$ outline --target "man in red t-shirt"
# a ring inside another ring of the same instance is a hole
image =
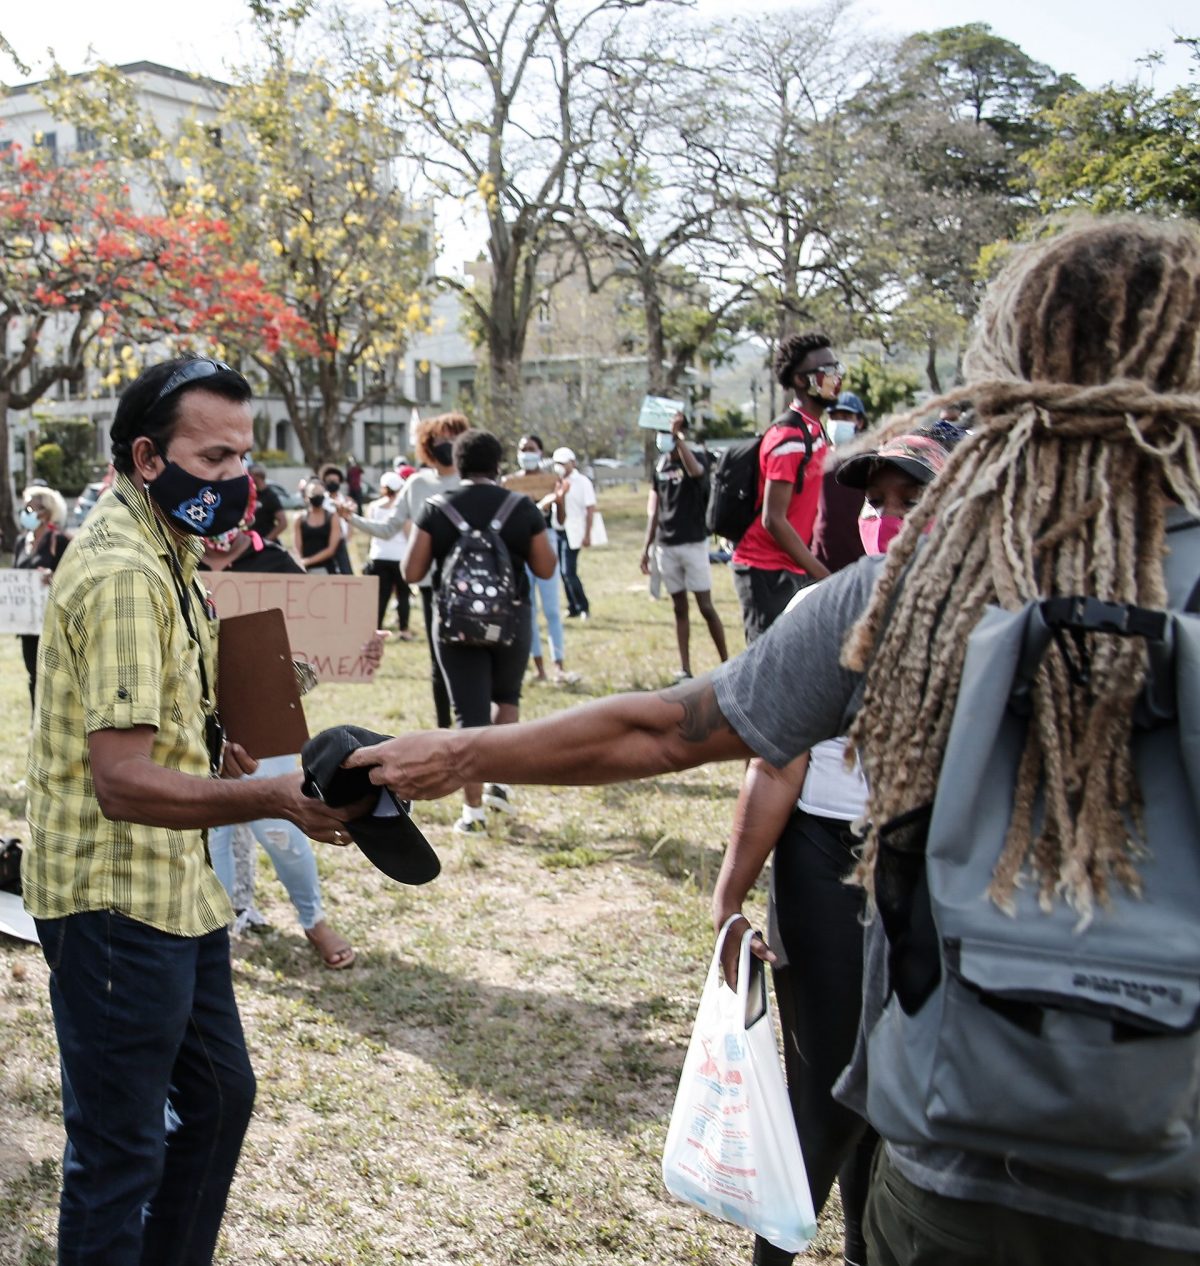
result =
[[[826,335],[814,332],[790,335],[777,346],[773,368],[780,383],[796,396],[787,412],[773,422],[763,437],[759,453],[759,516],[739,541],[732,557],[735,588],[741,605],[747,645],[767,630],[798,590],[830,574],[814,556],[810,547],[819,500],[824,464],[830,446],[821,419],[824,410],[838,398],[843,371]]]

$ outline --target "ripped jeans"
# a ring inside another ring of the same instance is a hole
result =
[[[249,824],[252,833],[267,853],[296,910],[303,929],[309,929],[324,918],[315,858],[309,841],[295,825],[284,819],[260,819]],[[210,829],[208,836],[209,851],[214,871],[225,889],[232,896],[234,885],[234,866],[231,825]],[[253,778],[279,776],[296,770],[297,757],[286,755],[261,759]]]

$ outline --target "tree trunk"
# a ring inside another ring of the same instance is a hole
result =
[[[657,289],[648,279],[643,278],[642,291],[647,346],[646,350],[647,366],[647,391],[649,395],[661,396],[666,394],[666,342],[663,324],[663,308]]]
[[[490,425],[494,433],[504,441],[515,439],[522,425],[523,386],[521,372],[521,360],[519,354],[514,356],[511,349],[494,346],[490,349],[489,364]]]
[[[0,390],[0,549],[7,555],[11,555],[15,542],[16,531],[15,516],[15,496],[10,458],[10,433],[9,394],[8,390]]]
[[[936,338],[930,334],[927,338],[927,349],[926,372],[930,388],[935,394],[941,394],[942,389],[937,370],[937,354],[938,348]]]

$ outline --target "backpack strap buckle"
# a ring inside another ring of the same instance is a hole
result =
[[[1103,633],[1126,637],[1138,636],[1151,640],[1161,640],[1166,634],[1167,613],[1131,605],[1106,602],[1094,597],[1075,596],[1051,598],[1041,603],[1042,616],[1047,626],[1056,631],[1068,630],[1074,633]]]

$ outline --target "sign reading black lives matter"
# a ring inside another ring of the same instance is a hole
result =
[[[45,575],[36,570],[10,569],[0,571],[0,634],[41,635],[49,590]]]

